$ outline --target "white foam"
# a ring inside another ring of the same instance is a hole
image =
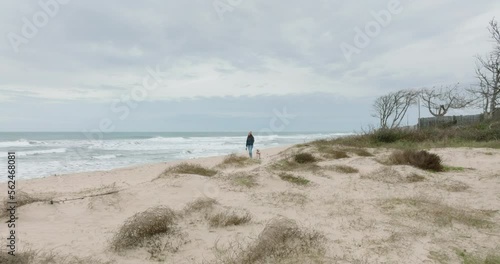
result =
[[[117,158],[117,155],[110,154],[112,155],[107,155],[93,156],[92,158],[101,160],[112,159]]]
[[[17,155],[20,156],[38,155],[45,154],[64,153],[66,152],[66,148],[59,148],[57,149],[40,150],[26,151],[18,152]]]
[[[30,146],[30,142],[26,141],[28,140],[20,139],[22,140],[12,141],[6,141],[0,142],[0,147],[23,147]]]
[[[147,163],[196,158],[242,152],[245,151],[246,134],[244,133],[240,136],[208,136],[184,137],[180,136],[172,137],[156,137],[140,139],[134,138],[99,140],[94,141],[78,139],[74,140],[68,139],[38,141],[21,139],[16,141],[10,141],[0,142],[0,147],[5,146],[14,148],[18,147],[18,155],[23,157],[24,165],[20,174],[24,179],[33,178],[56,174],[71,173],[87,171],[106,170],[127,166]],[[273,146],[293,144],[323,138],[333,138],[349,134],[346,133],[305,134],[291,134],[283,135],[269,134],[255,135],[255,148],[264,148]]]

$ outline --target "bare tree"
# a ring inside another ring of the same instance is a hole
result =
[[[469,90],[475,97],[476,100],[481,100],[484,104],[484,112],[487,117],[492,117],[499,103],[500,97],[500,29],[496,20],[492,19],[489,24],[489,30],[494,43],[494,50],[484,57],[478,56],[476,57],[477,61],[476,75],[479,80],[480,85]]]
[[[372,116],[379,118],[381,128],[386,129],[399,127],[406,114],[408,109],[411,105],[415,104],[418,97],[418,92],[409,90],[401,90],[377,98],[374,103],[373,108],[374,106],[375,114]]]
[[[452,86],[443,86],[439,88],[435,87],[431,89],[423,89],[421,93],[421,97],[424,104],[432,115],[438,117],[446,115],[450,109],[461,109],[467,106],[473,102],[463,93],[458,84]]]
[[[490,107],[490,100],[491,94],[490,87],[484,83],[484,81],[480,79],[478,85],[469,85],[471,86],[465,90],[471,95],[471,105],[482,109],[484,114],[485,113],[489,113]]]

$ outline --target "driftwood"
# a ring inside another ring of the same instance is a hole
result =
[[[122,190],[114,190],[110,191],[107,192],[83,196],[82,197],[70,198],[66,199],[58,200],[53,199],[49,201],[50,204],[59,203],[63,203],[67,201],[82,200],[86,198],[89,198],[102,196],[114,194],[119,192]]]

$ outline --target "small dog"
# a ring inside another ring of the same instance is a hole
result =
[[[261,160],[261,154],[259,149],[256,150],[256,154],[259,160],[260,158]]]

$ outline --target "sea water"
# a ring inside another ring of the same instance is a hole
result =
[[[15,151],[18,159],[18,179],[26,179],[80,172],[107,170],[135,165],[222,155],[244,152],[247,133],[243,132],[169,132],[155,133],[135,132],[109,133],[100,138],[89,139],[82,133],[23,132],[19,133],[3,132],[0,136],[0,153],[7,155],[7,151]],[[316,139],[338,137],[348,133],[301,133],[285,132],[287,133],[261,134],[255,134],[255,144],[254,149],[259,149],[306,142]]]

